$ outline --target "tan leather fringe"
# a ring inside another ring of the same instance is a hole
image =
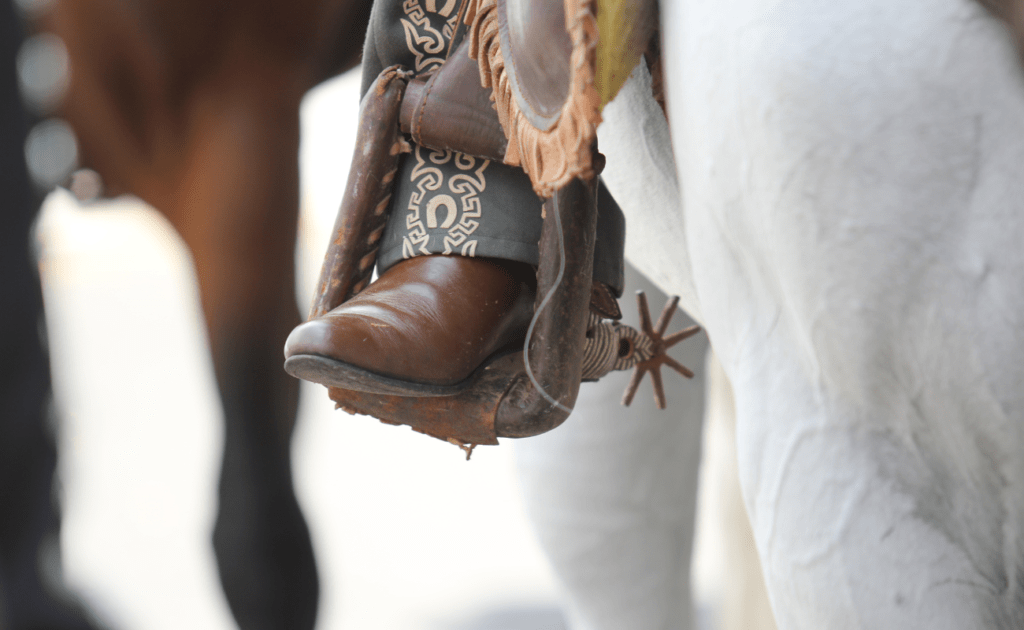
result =
[[[504,163],[522,168],[529,176],[535,192],[542,197],[549,197],[575,178],[589,179],[593,177],[592,149],[596,136],[596,127],[601,122],[600,99],[594,85],[595,53],[598,37],[594,0],[565,0],[566,27],[573,41],[570,93],[557,122],[547,131],[536,129],[519,109],[505,71],[505,63],[500,46],[496,0],[470,0],[465,19],[469,26],[470,57],[478,61],[482,86],[491,89],[499,120],[509,140]]]

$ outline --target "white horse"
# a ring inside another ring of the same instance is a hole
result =
[[[865,0],[835,4],[802,0],[677,0],[662,3],[663,47],[670,128],[650,93],[647,71],[639,67],[616,100],[606,108],[599,146],[609,159],[604,178],[628,215],[628,258],[703,324],[733,388],[740,481],[779,629],[1024,629],[1024,81],[1009,32],[972,0]],[[572,601],[596,610],[601,604],[576,592]],[[662,553],[672,555],[680,543],[665,540]],[[637,622],[630,629],[673,627]],[[650,606],[672,607],[668,594]]]

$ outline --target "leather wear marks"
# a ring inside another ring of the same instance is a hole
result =
[[[432,233],[427,230],[449,230],[441,235],[433,231],[434,238],[442,238],[443,253],[475,257],[478,241],[470,238],[479,226],[482,210],[479,194],[487,188],[484,173],[490,162],[452,151],[433,151],[417,146],[413,153],[416,163],[409,178],[416,187],[409,199],[405,224],[408,231],[402,242],[402,259],[438,252],[428,247]],[[453,164],[459,171],[451,176],[445,189],[445,174],[436,166]]]

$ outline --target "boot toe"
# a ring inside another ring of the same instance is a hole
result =
[[[400,382],[410,386],[410,393],[423,387],[444,388],[459,386],[500,350],[521,337],[532,312],[532,291],[498,265],[477,259],[454,257],[421,257],[400,263],[355,297],[321,317],[302,324],[291,332],[285,344],[286,370],[294,376],[334,387],[372,391],[374,375],[381,377],[380,392],[393,392]]]
[[[285,343],[284,350],[285,360],[299,355],[329,356],[331,332],[329,324],[322,319],[315,319],[304,323],[292,330]]]

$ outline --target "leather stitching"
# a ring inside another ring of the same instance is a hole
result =
[[[420,135],[420,130],[422,127],[422,121],[426,110],[430,95],[440,71],[433,74],[426,84],[423,99],[418,109],[418,115],[416,118],[415,128],[411,130],[413,133],[413,137],[417,143],[421,144]]]

